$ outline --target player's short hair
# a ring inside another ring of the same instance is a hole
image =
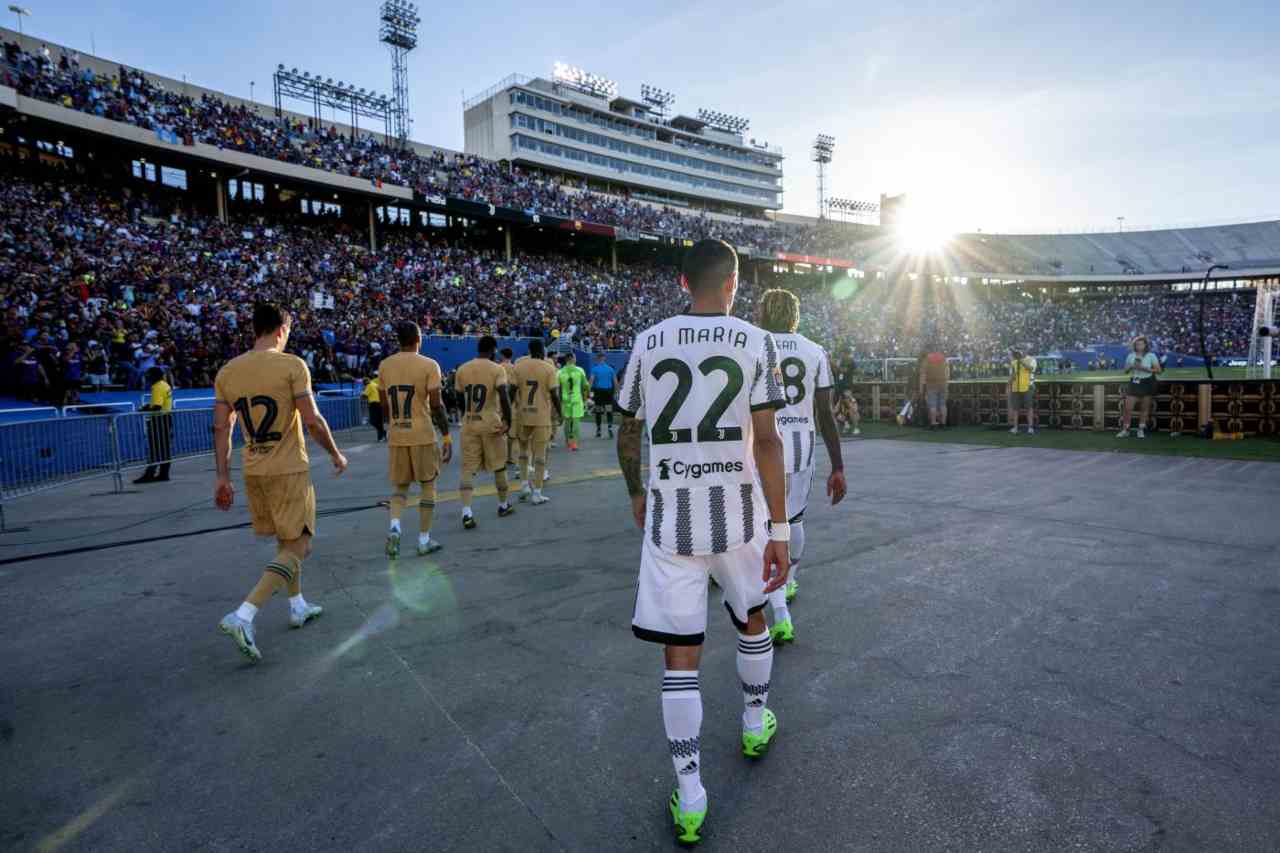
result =
[[[603,360],[606,358],[606,354],[602,351],[597,351],[594,355],[596,359]]]
[[[403,348],[409,347],[415,345],[421,338],[421,330],[417,323],[410,321],[407,321],[397,324],[396,331],[399,344]]]
[[[767,331],[777,333],[794,333],[798,327],[799,315],[799,298],[792,292],[785,289],[770,289],[761,294],[759,305],[759,325]]]
[[[713,289],[722,285],[726,279],[738,270],[738,258],[734,249],[726,241],[715,239],[705,239],[697,242],[685,255],[682,265],[682,273],[690,292],[694,293]]]
[[[508,359],[512,359],[514,354],[512,347],[503,347],[500,351],[501,357]]]
[[[495,352],[497,348],[497,342],[495,337],[490,335],[480,337],[477,348],[479,354],[483,356],[492,356]]]
[[[146,381],[152,384],[158,383],[164,379],[164,372],[161,368],[153,366],[146,371],[145,376]]]
[[[570,351],[564,357],[565,363],[576,363],[576,356],[574,352]]]
[[[255,337],[262,337],[273,333],[283,326],[292,322],[289,312],[281,308],[276,302],[259,302],[254,305],[253,318],[253,325]]]
[[[545,355],[545,349],[543,341],[540,339],[534,338],[529,341],[528,346],[528,350],[531,357],[542,359]]]

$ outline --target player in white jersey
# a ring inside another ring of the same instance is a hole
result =
[[[777,421],[784,445],[786,480],[786,511],[791,531],[789,550],[791,570],[787,586],[769,595],[774,617],[770,635],[777,644],[794,641],[794,628],[788,608],[798,589],[797,569],[805,544],[803,521],[811,485],[817,432],[820,431],[830,459],[832,470],[827,482],[827,494],[834,505],[842,501],[846,491],[840,439],[832,408],[833,377],[828,356],[821,346],[796,332],[799,316],[799,300],[792,292],[781,289],[764,291],[759,302],[759,326],[774,334],[779,351],[782,379],[787,406],[778,413]]]
[[[737,668],[744,695],[742,744],[745,757],[762,756],[778,728],[775,715],[766,707],[774,653],[763,615],[767,594],[784,586],[789,567],[782,444],[774,415],[785,403],[775,341],[767,332],[729,315],[736,293],[739,273],[736,252],[724,241],[702,240],[685,255],[681,284],[692,298],[689,311],[649,328],[637,336],[615,406],[622,415],[617,454],[630,493],[635,521],[644,532],[633,627],[636,637],[665,645],[662,715],[678,784],[669,803],[678,841],[696,844],[707,812],[707,795],[701,783],[699,744],[702,710],[697,674],[706,626],[708,575],[715,577],[723,591],[723,602],[739,633]],[[641,479],[641,441],[646,425],[650,433],[648,483]]]

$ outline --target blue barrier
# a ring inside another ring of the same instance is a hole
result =
[[[120,472],[159,461],[152,458],[156,447],[167,449],[167,462],[210,455],[213,451],[213,408],[177,410],[164,414],[138,413],[57,418],[38,421],[0,424],[0,498],[7,499],[75,481],[112,474],[116,475],[116,489],[121,487]],[[362,400],[357,397],[319,397],[317,407],[335,432],[361,426],[366,421]],[[241,431],[238,427],[233,434],[233,447],[243,446]]]

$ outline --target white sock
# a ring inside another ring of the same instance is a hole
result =
[[[789,610],[786,603],[786,585],[769,594],[768,598],[773,612],[773,621],[775,625],[789,619]]]
[[[795,564],[801,560],[805,544],[805,537],[803,520],[794,522],[790,526],[791,534],[791,538],[788,549],[790,559],[793,565],[791,571],[795,571]]]
[[[289,603],[292,612],[301,612],[306,609],[307,603],[301,593],[295,596],[290,596]]]
[[[738,634],[737,670],[742,684],[744,701],[743,725],[745,730],[759,735],[763,727],[763,713],[767,704],[773,658],[773,646],[769,633],[766,631],[757,635]]]
[[[705,808],[706,794],[700,780],[700,752],[699,741],[702,718],[702,705],[698,682],[698,670],[678,671],[664,670],[662,699],[663,719],[680,795],[681,808],[686,811],[700,811]]]
[[[504,510],[509,508],[509,501],[504,501],[499,504],[499,508]]]
[[[424,547],[430,543],[430,536],[429,532],[423,532],[419,534],[418,543],[420,547]]]
[[[463,518],[468,518],[473,515],[471,507],[463,507],[462,514]]]
[[[401,529],[400,519],[392,519],[390,522],[390,532],[395,533],[399,533]]]
[[[235,614],[241,619],[248,622],[252,622],[257,614],[259,607],[246,601],[239,606]]]

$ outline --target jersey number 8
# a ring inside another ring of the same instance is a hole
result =
[[[804,382],[806,371],[805,363],[801,359],[793,357],[789,357],[782,360],[780,366],[782,371],[784,388],[786,400],[789,406],[797,405],[805,399],[806,393]]]

